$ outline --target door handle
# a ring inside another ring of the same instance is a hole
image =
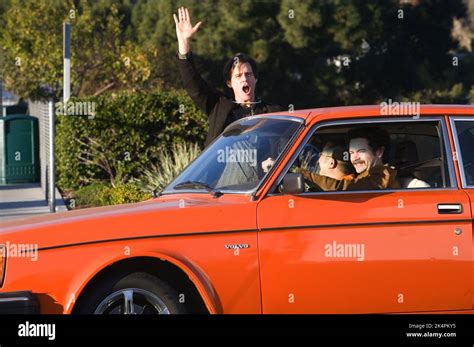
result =
[[[463,212],[463,208],[462,204],[456,203],[441,203],[437,205],[439,215],[440,214],[460,214]]]

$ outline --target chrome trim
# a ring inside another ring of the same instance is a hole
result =
[[[460,145],[458,138],[458,134],[457,129],[455,123],[457,121],[467,121],[474,122],[473,118],[462,117],[450,116],[450,124],[452,129],[453,139],[455,147],[455,153],[459,153],[459,155],[456,155],[458,166],[461,176],[461,180],[462,188],[466,189],[470,189],[474,188],[474,185],[468,185],[466,178]]]
[[[448,165],[448,172],[450,177],[449,177],[451,188],[456,188],[457,186],[454,163],[453,156],[452,157],[453,149],[451,148],[451,144],[449,140],[449,132],[444,117],[442,117],[441,122],[441,126],[442,134],[443,138],[441,139],[444,144],[445,154],[445,159]]]
[[[285,174],[289,169],[294,161],[301,151],[304,146],[316,131],[322,127],[352,124],[365,124],[369,119],[371,123],[415,122],[423,122],[436,121],[441,124],[442,133],[445,138],[448,134],[443,114],[436,116],[420,117],[416,119],[412,117],[391,117],[387,119],[379,120],[374,120],[369,118],[359,119],[349,119],[333,121],[324,121],[319,124],[315,124],[314,128],[310,130],[303,140],[298,148],[294,153],[268,191],[270,192],[274,191],[281,182]],[[450,183],[451,187],[435,189],[431,188],[404,189],[376,190],[350,191],[352,193],[379,193],[402,192],[406,191],[410,192],[417,191],[437,191],[456,190],[456,183],[454,179],[454,166],[452,162],[452,154],[450,159],[446,158],[448,165],[448,169],[450,177]],[[303,195],[305,196],[317,194],[331,194],[338,193],[347,194],[349,191],[335,191],[333,192],[307,192],[296,195],[298,196]],[[452,153],[448,140],[442,139],[445,145],[445,149],[446,153]],[[268,193],[267,196],[281,196],[281,194],[275,193]]]
[[[305,118],[295,116],[283,115],[262,114],[257,114],[259,115],[254,115],[245,117],[237,120],[228,125],[228,127],[234,123],[238,122],[245,119],[245,120],[254,119],[264,118],[281,119],[289,120],[294,121],[301,123],[305,123]],[[308,113],[306,116],[310,115]]]
[[[401,193],[424,192],[457,191],[457,188],[454,187],[438,189],[440,188],[433,188],[417,188],[407,189],[409,188],[401,189],[385,189],[363,190],[357,190],[335,191],[309,192],[301,193],[302,194],[293,195],[277,193],[267,194],[267,196],[300,196],[304,193],[304,196],[323,195],[325,196],[330,195],[335,195],[352,194],[356,193],[361,194],[376,194]]]
[[[463,206],[462,205],[458,203],[452,204],[454,203],[441,203],[437,205],[440,210],[449,210],[458,209]]]
[[[12,302],[16,302],[18,301],[22,302],[31,300],[27,297],[9,297],[5,298],[0,298],[0,303]]]
[[[463,205],[459,203],[440,203],[437,205],[438,213],[441,214],[462,214],[463,212]]]
[[[133,314],[144,314],[144,310],[151,306],[155,310],[157,314],[170,314],[170,310],[161,298],[150,291],[138,288],[126,288],[114,292],[101,301],[94,311],[94,314],[109,314],[111,310],[117,309],[117,307],[121,307],[123,309],[122,314],[128,315]],[[136,304],[133,297],[139,297],[143,300]],[[142,308],[141,312],[136,311],[137,308]]]
[[[202,189],[186,189],[188,190],[183,189],[179,189],[172,192],[164,193],[159,195],[173,195],[183,193],[190,194],[188,193],[193,193],[206,195],[210,195],[213,193]],[[229,190],[230,191],[218,189],[216,191],[226,194],[244,194],[251,195],[253,192],[253,190],[249,191]],[[222,195],[218,197],[215,198],[217,199],[221,197]]]

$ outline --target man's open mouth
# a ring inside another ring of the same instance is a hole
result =
[[[244,93],[249,94],[250,90],[250,87],[248,86],[243,86],[242,89]]]

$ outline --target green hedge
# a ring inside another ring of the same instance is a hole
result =
[[[114,187],[109,184],[99,183],[96,183],[78,188],[73,194],[70,199],[68,205],[71,209],[95,207],[101,206],[139,202],[152,198],[152,194],[141,191],[137,185],[132,183],[120,184]],[[72,204],[72,199],[74,200],[74,204]]]
[[[101,183],[96,183],[79,188],[70,195],[66,201],[67,205],[70,209],[82,208],[93,207],[102,205],[102,190],[108,189],[108,185]]]
[[[95,114],[91,117],[76,115],[57,115],[56,152],[58,184],[62,190],[74,190],[82,186],[97,182],[109,182],[116,186],[133,178],[139,178],[141,172],[152,163],[157,162],[164,150],[169,150],[173,143],[193,142],[203,145],[207,131],[207,118],[194,104],[184,91],[176,91],[166,92],[156,91],[144,93],[121,92],[102,95],[85,99],[71,99],[70,102],[95,102]]]

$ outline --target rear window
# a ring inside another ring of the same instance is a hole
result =
[[[463,170],[464,180],[467,186],[474,186],[474,120],[459,120],[455,121],[458,143],[459,143],[458,154],[458,159],[460,163]]]

